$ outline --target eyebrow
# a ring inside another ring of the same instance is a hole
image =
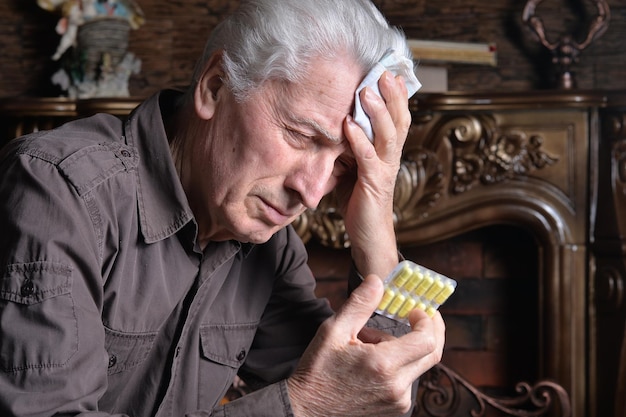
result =
[[[330,142],[334,144],[340,144],[345,140],[341,137],[335,136],[329,132],[326,128],[322,127],[319,123],[314,120],[298,116],[291,114],[290,117],[295,123],[306,126],[310,128]]]

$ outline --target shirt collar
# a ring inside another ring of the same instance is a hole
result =
[[[138,179],[138,207],[141,231],[146,243],[152,243],[166,238],[177,232],[186,224],[194,218],[175,167],[164,126],[159,100],[162,95],[168,94],[167,99],[175,99],[176,91],[156,93],[141,104],[132,112],[125,124],[125,134],[128,145],[134,147],[139,154]]]

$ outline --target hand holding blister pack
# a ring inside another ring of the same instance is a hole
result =
[[[385,71],[389,71],[395,76],[399,75],[403,76],[408,92],[408,98],[412,97],[421,87],[421,84],[415,75],[414,70],[413,61],[391,48],[383,57],[370,71],[358,87],[355,94],[355,108],[353,116],[354,120],[363,130],[373,144],[374,136],[370,120],[362,107],[359,95],[362,89],[369,86],[378,96],[381,96],[378,85],[378,81]]]
[[[425,312],[432,317],[440,306],[452,295],[456,288],[456,281],[413,262],[405,260],[399,263],[384,281],[384,294],[375,313],[377,313],[409,325],[408,316],[413,309],[418,308]]]

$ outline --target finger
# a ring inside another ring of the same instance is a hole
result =
[[[348,114],[344,122],[344,132],[348,140],[353,155],[357,158],[361,155],[361,156],[369,154],[370,157],[374,155],[372,142],[368,138],[363,130],[357,123],[351,115]],[[364,90],[368,90],[367,86]],[[382,100],[379,96],[378,100]]]
[[[432,332],[433,339],[425,342],[424,348],[428,353],[421,358],[410,363],[403,367],[400,371],[405,373],[404,377],[409,378],[415,378],[426,372],[441,361],[445,342],[445,324],[439,312],[436,312],[432,318],[424,314],[421,315],[418,321],[414,323],[413,328],[418,328],[425,329],[421,326],[428,324]],[[413,334],[409,333],[407,336]],[[427,346],[432,343],[430,347]]]
[[[358,167],[359,178],[365,183],[376,184],[381,178],[380,163],[383,162],[387,166],[394,169],[389,173],[388,180],[395,183],[396,177],[396,167],[401,149],[396,143],[395,139],[396,131],[383,99],[379,96],[372,92],[371,88],[366,87],[361,91],[363,107],[371,118],[375,135],[374,144],[370,142],[360,126],[350,117],[345,118],[344,131]],[[381,133],[380,125],[387,125],[387,131]],[[380,118],[386,118],[387,122],[380,122]],[[370,102],[366,97],[370,97]]]
[[[374,275],[369,275],[363,281],[351,294],[347,300],[338,311],[335,317],[336,329],[344,334],[349,336],[350,341],[356,342],[359,334],[378,305],[382,297],[383,289],[382,281]]]
[[[381,358],[387,358],[387,375],[393,375],[394,384],[398,387],[405,387],[410,388],[413,382],[419,378],[441,360],[441,354],[443,350],[445,326],[441,317],[438,313],[432,318],[418,309],[410,315],[412,332],[396,338],[390,337],[380,341],[375,347],[377,354],[371,356],[373,362]]]
[[[409,318],[411,325],[412,331],[388,343],[386,347],[388,355],[399,358],[399,366],[406,372],[413,376],[417,377],[440,361],[443,352],[443,348],[445,341],[445,325],[440,314],[436,313],[432,318],[418,308],[410,313]]]
[[[408,108],[408,92],[404,78],[400,75],[395,76],[391,73],[387,71],[381,77],[378,82],[379,90],[392,116],[403,116]]]
[[[386,151],[395,149],[397,134],[394,122],[389,112],[384,98],[376,94],[373,89],[365,87],[360,93],[361,101],[364,110],[370,119],[374,136],[374,145],[378,154],[384,153]],[[390,73],[386,71],[381,78],[381,80]],[[382,83],[379,80],[379,85]],[[390,144],[393,147],[389,148]]]
[[[411,115],[408,104],[408,93],[404,78],[401,76],[394,77],[388,72],[383,75],[379,81],[379,89],[386,103],[390,115],[398,131],[398,136],[403,139],[407,135],[411,122]]]
[[[408,102],[403,81],[394,79],[389,72],[385,72],[379,82],[379,86],[387,86],[386,97],[381,97],[374,93],[372,89],[365,88],[361,92],[361,101],[364,109],[370,119],[374,136],[374,145],[380,158],[388,163],[395,163],[406,139],[410,122],[410,113],[408,109]]]
[[[349,143],[358,171],[358,175],[362,177],[367,175],[367,173],[371,173],[371,175],[375,175],[377,168],[378,156],[376,150],[359,125],[354,120],[350,115],[345,119],[344,126],[344,132]]]

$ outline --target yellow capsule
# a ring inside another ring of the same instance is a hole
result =
[[[427,316],[433,317],[435,315],[436,309],[434,307],[430,306],[428,306],[425,311],[429,315]]]
[[[434,297],[434,301],[438,304],[443,304],[447,299],[454,291],[455,290],[454,286],[449,283],[447,283],[441,291]]]
[[[444,287],[443,283],[440,279],[436,279],[429,289],[425,293],[424,297],[430,300],[431,300],[436,297],[435,296],[439,294]]]
[[[389,288],[385,288],[384,294],[378,307],[379,310],[384,311],[390,303],[393,298],[394,298],[395,294],[393,290]]]
[[[393,283],[399,288],[401,288],[409,278],[412,274],[412,270],[408,264],[405,264],[397,273],[393,279]]]
[[[403,294],[397,294],[395,298],[392,301],[387,310],[388,312],[389,313],[395,315],[398,311],[404,302],[406,298]]]
[[[417,271],[413,271],[413,273],[410,278],[406,283],[404,287],[405,291],[412,292],[420,283],[423,280],[424,276],[421,272]]]
[[[407,317],[410,312],[411,311],[416,307],[414,306],[418,303],[412,298],[408,298],[404,303],[398,313],[398,317],[403,318]]]
[[[429,275],[425,275],[424,278],[415,290],[415,293],[421,296],[425,294],[428,289],[430,288],[434,281],[434,279]]]
[[[420,301],[420,302],[417,303],[416,308],[421,309],[419,310],[425,311],[426,309],[426,304]]]

